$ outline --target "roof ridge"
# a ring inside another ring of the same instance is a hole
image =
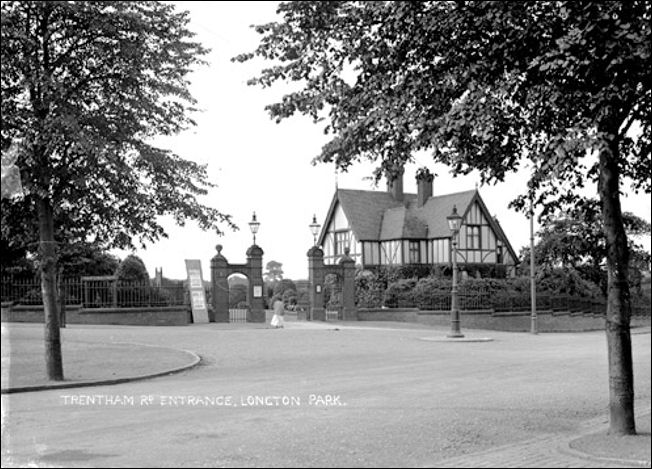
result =
[[[338,188],[337,191],[360,192],[372,193],[379,194],[377,193],[384,194],[391,194],[384,190],[355,189],[348,189]],[[453,192],[445,194],[436,195],[432,195],[431,198],[443,197],[462,194],[479,192],[479,189],[471,189],[463,191]],[[416,196],[418,193],[410,192],[404,192],[404,195]]]
[[[445,197],[463,194],[479,192],[477,189],[472,189],[470,190],[461,191],[444,194],[436,195],[431,196],[431,198]]]

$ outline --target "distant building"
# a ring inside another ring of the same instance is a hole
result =
[[[462,218],[462,222],[457,241],[459,268],[472,276],[498,277],[515,275],[517,256],[496,218],[492,217],[477,190],[433,196],[433,177],[429,173],[417,175],[418,193],[414,194],[403,194],[402,175],[389,182],[387,192],[337,189],[334,195],[317,243],[324,252],[324,263],[335,264],[349,247],[350,255],[362,268],[372,268],[382,266],[424,265],[442,267],[442,271],[450,271],[451,261],[451,237],[447,219],[455,207]]]

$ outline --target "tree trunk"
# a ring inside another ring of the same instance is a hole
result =
[[[45,353],[47,376],[50,380],[63,381],[63,371],[61,347],[60,332],[56,283],[57,261],[56,245],[54,238],[53,215],[50,199],[38,198],[38,211],[40,242],[41,286],[45,320]]]
[[[607,147],[601,151],[599,158],[600,170],[599,189],[607,248],[608,291],[606,321],[606,331],[608,348],[609,382],[610,399],[609,403],[610,417],[609,434],[630,435],[635,434],[633,369],[630,330],[631,305],[628,278],[628,248],[626,234],[623,223],[619,194],[618,144],[617,139],[611,139]]]

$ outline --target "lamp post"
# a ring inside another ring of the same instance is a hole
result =
[[[316,242],[317,236],[319,233],[321,226],[317,221],[316,219],[316,215],[313,215],[313,219],[311,224],[309,226],[311,231],[313,235],[313,245],[316,246]]]
[[[457,242],[456,238],[459,232],[462,218],[457,212],[456,206],[454,206],[451,215],[448,216],[447,219],[451,233],[452,251],[452,266],[453,264],[451,299],[451,329],[447,337],[452,338],[460,338],[464,337],[460,329],[460,315],[458,303],[457,276]]]
[[[249,223],[250,229],[253,235],[253,245],[256,245],[256,235],[258,231],[260,224],[257,220],[255,212],[253,212],[252,220]]]
[[[534,216],[533,203],[533,198],[531,194],[530,199],[529,215],[530,221],[530,278],[531,300],[531,334],[538,334],[537,322],[536,299],[536,289],[535,266],[534,237],[534,224],[533,220]]]

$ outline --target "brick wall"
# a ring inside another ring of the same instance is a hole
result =
[[[462,311],[460,317],[462,330],[467,329],[478,329],[523,332],[530,332],[530,312],[520,312],[496,313],[490,310],[482,311]],[[575,312],[562,312],[540,311],[537,315],[537,331],[542,332],[563,332],[601,330],[605,329],[605,315],[584,314]],[[395,309],[358,309],[358,319],[362,321],[386,321],[415,322],[435,326],[451,326],[450,311],[422,311],[412,308],[397,308]],[[632,316],[631,321],[631,327],[650,326],[650,316]]]
[[[123,325],[172,326],[187,325],[190,321],[190,312],[186,306],[178,306],[154,308],[121,308],[83,309],[79,307],[67,306],[65,313],[65,324]],[[3,302],[1,310],[1,321],[6,322],[20,322],[43,323],[45,318],[42,306],[14,306]]]

